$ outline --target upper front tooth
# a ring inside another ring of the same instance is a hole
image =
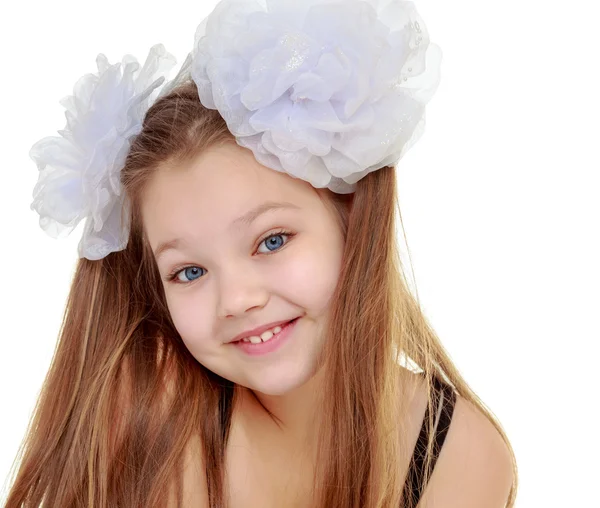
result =
[[[264,332],[259,336],[252,336],[247,338],[250,342],[254,343],[258,343],[262,341],[266,341],[272,338],[274,334],[276,334],[280,332],[282,328],[280,327],[282,326],[277,326],[272,330],[268,330]]]
[[[271,331],[270,330],[263,332],[260,336],[260,338],[264,341],[268,340],[273,337],[274,333]]]

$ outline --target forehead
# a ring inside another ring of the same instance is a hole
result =
[[[153,176],[143,193],[141,203],[144,227],[152,246],[173,236],[193,239],[194,235],[212,234],[219,231],[249,210],[267,201],[290,202],[301,209],[307,207],[316,197],[315,190],[306,182],[261,165],[249,150],[232,143],[207,150],[185,167],[160,168]]]

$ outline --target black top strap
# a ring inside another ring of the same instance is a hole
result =
[[[453,413],[456,400],[456,394],[453,388],[436,376],[433,382],[433,386],[436,394],[435,401],[435,416],[434,420],[435,438],[432,461],[429,470],[431,475],[446,437]],[[411,461],[404,488],[403,500],[413,499],[412,506],[416,506],[420,499],[426,485],[423,485],[425,454],[428,440],[427,421],[429,417],[429,407],[427,407],[421,429]]]

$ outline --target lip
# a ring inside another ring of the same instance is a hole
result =
[[[234,346],[250,356],[258,356],[273,352],[283,346],[289,339],[296,325],[300,318],[296,318],[283,326],[281,331],[266,342],[262,342],[255,344],[248,342],[241,341],[230,343]]]
[[[271,329],[277,326],[281,326],[290,322],[298,318],[289,319],[273,322],[256,328],[254,329],[245,331],[237,335],[228,342],[230,343],[237,342],[244,338],[252,336],[260,336],[263,332]]]

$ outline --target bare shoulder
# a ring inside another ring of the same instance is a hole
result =
[[[419,504],[419,508],[505,508],[513,478],[511,454],[500,434],[494,426],[480,410],[458,394],[453,415],[447,435],[431,477]]]
[[[201,441],[199,436],[193,436],[187,444],[184,457],[183,472],[183,501],[181,505],[177,503],[174,485],[171,486],[170,495],[167,508],[185,508],[189,507],[202,508],[209,508],[208,492],[206,480]]]

